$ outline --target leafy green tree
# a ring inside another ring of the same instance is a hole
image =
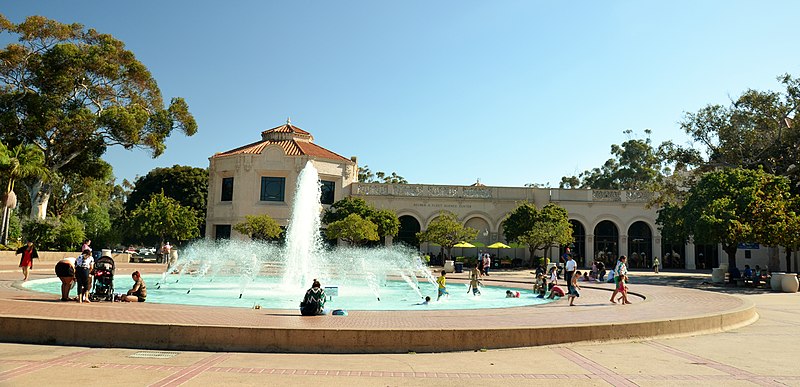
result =
[[[685,244],[689,238],[680,206],[670,203],[665,203],[665,205],[657,211],[658,215],[656,222],[659,228],[663,242],[671,244]]]
[[[322,222],[329,225],[334,222],[345,219],[352,214],[357,214],[362,218],[371,222],[377,225],[379,237],[392,236],[396,235],[399,231],[399,219],[393,211],[385,209],[381,210],[376,209],[370,205],[362,198],[351,197],[347,197],[335,203],[325,211],[322,218]]]
[[[548,249],[554,245],[564,245],[574,242],[571,225],[569,221],[568,213],[564,208],[552,203],[545,205],[540,211],[534,204],[525,202],[519,205],[504,221],[504,234],[507,240],[528,245],[531,257],[535,257],[535,251]]]
[[[245,221],[233,226],[233,229],[243,234],[247,235],[254,240],[260,240],[271,241],[279,239],[282,233],[282,230],[277,222],[273,218],[266,214],[260,215],[245,215]]]
[[[9,229],[7,245],[13,245],[17,244],[21,242],[22,234],[22,223],[20,218],[18,214],[12,214],[10,217],[8,229]]]
[[[387,209],[375,210],[368,220],[375,224],[376,223],[378,235],[382,237],[387,236],[394,236],[398,234],[400,226],[400,222],[398,216],[394,211]]]
[[[378,230],[378,226],[374,223],[354,213],[341,220],[335,221],[327,225],[326,236],[330,239],[341,239],[352,245],[361,245],[368,241],[376,241],[379,239]]]
[[[29,219],[24,222],[22,226],[22,232],[23,242],[29,241],[35,242],[40,250],[45,250],[53,248],[57,233],[58,226],[53,219],[39,220],[31,220]]]
[[[78,24],[65,24],[40,16],[31,16],[17,25],[0,14],[0,33],[7,33],[17,38],[18,42],[9,44],[0,53],[0,139],[11,144],[32,144],[43,150],[46,166],[52,174],[67,175],[75,160],[83,155],[103,154],[108,146],[120,145],[128,149],[140,147],[149,149],[155,158],[166,150],[164,141],[176,129],[189,136],[196,132],[197,125],[184,99],[174,97],[166,107],[160,89],[149,71],[121,41]],[[32,218],[45,218],[51,191],[43,176],[35,176],[30,188]]]
[[[205,232],[205,217],[207,209],[208,173],[207,169],[188,166],[174,165],[172,167],[162,168],[156,168],[150,171],[144,176],[137,178],[133,185],[132,191],[128,195],[125,204],[125,210],[131,212],[142,203],[147,201],[153,195],[162,192],[168,197],[175,199],[183,206],[193,208],[199,216],[198,227],[202,236]]]
[[[681,212],[687,233],[693,236],[695,241],[707,243],[720,243],[728,256],[730,268],[736,265],[735,256],[739,243],[752,242],[771,242],[765,236],[770,227],[767,223],[776,219],[771,216],[781,217],[786,214],[766,214],[783,205],[789,193],[789,184],[787,179],[769,174],[763,171],[737,168],[717,171],[706,174],[690,191]]]
[[[367,218],[371,216],[375,209],[367,203],[364,199],[356,197],[347,197],[334,203],[323,213],[322,222],[326,224],[329,224],[335,221],[342,220],[351,214],[357,214],[363,218]]]
[[[49,182],[51,189],[51,195],[48,204],[48,216],[60,217],[80,214],[88,208],[95,207],[108,207],[111,194],[115,185],[111,165],[98,158],[87,160],[84,165],[66,173],[58,173],[51,176]]]
[[[151,238],[155,238],[159,245],[163,245],[166,240],[185,241],[199,236],[198,221],[198,216],[195,210],[189,207],[180,205],[176,200],[159,193],[151,196],[149,200],[140,204],[129,216],[129,223],[131,230],[135,232],[135,236],[141,241]]]
[[[600,167],[585,171],[578,176],[562,177],[559,188],[582,188],[626,190],[652,190],[663,177],[671,172],[669,167],[665,164],[663,154],[653,147],[649,136],[652,132],[648,129],[644,131],[648,137],[643,139],[632,138],[619,145],[615,144],[611,145],[611,152],[614,158],[609,159]],[[632,135],[632,130],[625,130],[626,135]]]
[[[55,248],[61,251],[73,251],[77,249],[86,236],[84,231],[83,224],[74,216],[67,216],[59,220],[58,225],[55,230],[54,245]]]
[[[92,240],[92,245],[96,248],[111,247],[118,242],[116,233],[111,233],[111,219],[107,208],[100,206],[93,206],[88,208],[85,212],[79,215],[78,218],[83,224],[86,238]]]
[[[16,182],[25,178],[37,176],[47,176],[47,171],[44,167],[44,155],[39,149],[31,145],[17,145],[9,150],[1,141],[0,144],[0,172],[4,180],[7,184],[2,198],[3,212],[2,224],[0,224],[0,244],[6,244],[9,230],[9,222],[13,208],[16,208],[16,194],[14,190]]]
[[[441,211],[439,215],[431,223],[425,231],[417,233],[417,238],[422,242],[431,242],[439,245],[447,251],[447,256],[450,257],[453,246],[463,241],[469,241],[474,240],[478,233],[478,230],[465,226],[458,221],[454,213],[447,211]]]
[[[719,167],[755,169],[761,168],[771,174],[788,177],[791,181],[794,194],[800,193],[800,132],[795,121],[800,113],[800,81],[785,73],[777,78],[784,88],[783,92],[747,90],[727,106],[717,105],[709,105],[694,113],[687,113],[680,125],[695,143],[688,146],[673,146],[668,158],[695,167],[699,167],[704,171],[709,171]]]
[[[147,173],[147,175],[137,178],[125,204],[125,209],[130,212],[141,203],[146,201],[153,195],[162,192],[168,197],[175,199],[182,205],[193,208],[201,215],[205,215],[207,203],[208,181],[208,173],[207,169],[188,166],[175,165],[167,168],[156,168]]]
[[[785,246],[786,268],[787,272],[791,271],[791,254],[800,247],[800,196],[789,196],[789,181],[785,179],[777,179],[772,183],[780,185],[774,190],[785,190],[786,195],[775,195],[774,199],[762,202],[754,210],[753,219],[759,226],[755,231],[757,241],[772,246]],[[780,267],[779,258],[776,257],[776,261],[771,261],[768,266],[776,268]]]
[[[359,168],[358,175],[358,181],[366,183],[374,183],[397,184],[408,184],[407,180],[394,172],[390,174],[380,171],[373,173],[367,165],[363,165],[365,167]]]

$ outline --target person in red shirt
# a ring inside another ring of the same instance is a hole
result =
[[[24,277],[23,281],[27,281],[29,278],[29,270],[32,270],[33,266],[33,259],[38,257],[38,253],[32,241],[28,241],[26,246],[21,247],[17,250],[15,254],[22,254],[19,266],[22,270]]]

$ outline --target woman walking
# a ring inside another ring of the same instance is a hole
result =
[[[38,253],[32,241],[28,241],[26,246],[21,247],[16,251],[15,255],[21,254],[21,257],[19,267],[22,268],[22,272],[24,277],[22,281],[27,281],[29,278],[29,270],[32,270],[33,266],[33,259],[38,257]]]

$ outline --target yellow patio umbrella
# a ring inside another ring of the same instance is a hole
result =
[[[452,246],[462,248],[462,250],[461,252],[463,257],[463,248],[472,248],[476,247],[472,244],[471,243],[462,241],[462,242],[459,243]]]
[[[486,247],[488,248],[497,249],[501,249],[501,248],[505,249],[507,248],[511,248],[511,247],[501,242],[496,242]]]
[[[497,254],[497,259],[501,259],[499,257],[499,249],[504,249],[511,248],[511,247],[503,243],[498,241],[498,242],[492,244],[486,247],[489,248],[494,249],[498,249]]]

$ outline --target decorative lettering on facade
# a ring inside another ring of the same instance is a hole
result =
[[[357,183],[354,190],[356,195],[373,196],[391,196],[414,197],[455,198],[486,199],[492,198],[492,189],[484,187],[469,187],[424,185],[394,184],[367,183]]]
[[[435,197],[457,197],[458,193],[458,189],[456,187],[446,186],[427,186],[428,190],[428,196]]]
[[[386,196],[389,194],[388,185],[376,184],[372,184],[368,185],[358,184],[357,187],[357,194],[368,196],[372,195],[373,196]]]
[[[457,209],[455,208],[462,209],[468,209],[473,207],[469,204],[456,204],[434,203],[413,203],[412,205],[413,207],[436,208],[441,208],[445,209],[450,208]]]
[[[592,200],[597,201],[620,202],[621,200],[620,191],[614,190],[592,190]]]
[[[626,191],[626,201],[631,202],[650,202],[653,197],[653,193],[648,191]]]
[[[397,196],[407,196],[414,197],[423,196],[424,190],[424,186],[414,185],[393,185],[393,193]]]
[[[464,197],[469,198],[479,198],[484,199],[491,198],[491,189],[482,187],[464,187],[463,189]]]

